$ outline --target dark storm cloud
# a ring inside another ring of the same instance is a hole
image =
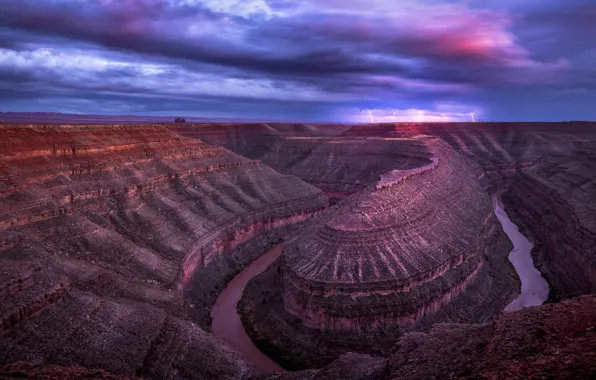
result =
[[[209,22],[223,22],[230,17],[199,6],[168,6],[166,1],[152,0],[130,0],[122,2],[95,1],[79,2],[51,2],[26,0],[21,2],[4,1],[0,3],[0,23],[16,29],[96,43],[102,46],[245,69],[277,75],[290,74],[382,73],[401,74],[408,71],[404,65],[387,58],[395,55],[425,59],[434,64],[449,63],[463,65],[492,67],[528,61],[527,53],[513,42],[503,29],[507,21],[503,15],[492,12],[458,13],[459,9],[452,10],[452,17],[461,19],[454,22],[439,18],[434,13],[415,23],[401,24],[384,15],[365,17],[357,15],[321,15],[306,13],[295,17],[256,21],[233,17],[238,28],[247,31],[246,41],[251,42],[253,46],[227,40],[216,35],[190,37],[185,31],[189,24],[201,28]],[[478,39],[505,39],[498,46]],[[375,53],[381,56],[368,57],[362,53]]]
[[[278,51],[264,51],[260,49],[249,49],[212,36],[207,39],[201,38],[191,38],[180,34],[179,24],[185,25],[190,20],[200,28],[203,22],[224,20],[224,15],[201,8],[187,6],[179,7],[168,7],[164,1],[128,1],[120,3],[85,2],[91,6],[87,9],[76,3],[68,4],[29,1],[21,2],[4,1],[0,3],[0,24],[25,31],[54,35],[75,40],[95,43],[110,48],[116,48],[171,57],[273,73],[317,73],[324,74],[331,73],[371,71],[372,67],[364,62],[357,56],[353,56],[339,48],[329,47],[318,47],[288,55]],[[381,71],[386,65],[379,61]],[[240,19],[241,24],[248,24]]]
[[[472,102],[480,97],[489,109],[492,97],[504,97],[504,88],[554,92],[559,88],[572,92],[576,85],[592,79],[594,71],[585,66],[590,56],[578,57],[590,44],[586,34],[594,33],[594,24],[589,21],[595,6],[584,0],[571,0],[567,9],[555,1],[501,2],[489,10],[483,2],[472,0],[467,7],[454,1],[406,0],[398,4],[388,0],[304,0],[186,1],[164,0],[26,0],[22,1],[0,0],[0,88],[6,91],[18,83],[16,91],[31,91],[37,98],[59,105],[58,99],[88,99],[79,106],[106,98],[123,97],[141,111],[178,105],[203,109],[197,103],[233,112],[235,103],[264,104],[276,102],[299,112],[298,104],[336,103],[338,107],[357,103],[389,106],[391,99],[429,104],[429,100]],[[161,102],[149,101],[153,96]]]

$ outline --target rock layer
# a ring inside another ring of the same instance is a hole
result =
[[[510,265],[504,262],[511,246],[494,215],[490,200],[477,181],[478,168],[455,152],[446,144],[436,139],[419,138],[418,142],[434,155],[428,164],[417,169],[393,171],[382,177],[379,183],[346,199],[310,224],[286,244],[278,269],[280,278],[273,286],[272,273],[247,288],[244,304],[246,325],[257,324],[250,328],[256,341],[275,346],[282,360],[295,357],[305,361],[293,365],[323,364],[348,349],[368,353],[385,354],[403,332],[424,328],[438,321],[481,322],[498,313],[514,296],[519,285]],[[263,295],[259,289],[274,288],[281,285],[280,294]],[[320,333],[325,337],[314,342],[313,337]],[[268,306],[258,304],[264,297]],[[309,349],[310,344],[318,346],[316,350]],[[279,333],[284,339],[274,338]],[[258,310],[266,307],[272,310]]]
[[[571,379],[590,379],[596,377],[596,327],[594,323],[596,296],[584,296],[566,302],[524,309],[516,312],[503,314],[489,324],[437,324],[424,333],[409,333],[402,337],[389,359],[374,358],[364,355],[347,354],[320,370],[312,370],[289,373],[254,376],[254,380],[407,380],[440,379]]]
[[[341,125],[322,125],[318,126],[306,125],[260,124],[242,125],[200,125],[178,126],[171,129],[184,136],[199,138],[212,144],[225,147],[245,156],[260,160],[279,172],[296,176],[324,190],[333,200],[337,201],[364,188],[378,180],[379,175],[395,169],[410,169],[424,165],[432,154],[424,150],[424,146],[410,139],[370,137],[364,138],[336,137],[350,127]]]
[[[194,301],[189,297],[198,294],[192,280],[198,273],[214,273],[227,254],[242,256],[237,250],[263,234],[310,218],[327,208],[327,197],[320,191],[297,178],[277,173],[265,165],[195,139],[184,138],[159,125],[77,125],[0,125],[0,280],[1,314],[0,363],[22,360],[65,365],[77,364],[89,368],[102,368],[116,374],[139,375],[154,378],[241,378],[253,371],[242,357],[189,321],[189,315],[202,325],[210,325],[210,321],[187,310],[210,299]],[[218,283],[241,269],[241,264],[227,267],[228,272],[204,279],[204,287],[218,292]]]
[[[420,134],[437,136],[447,142],[460,153],[476,161],[482,167],[481,182],[491,193],[504,191],[503,200],[513,222],[520,227],[520,231],[529,237],[535,245],[532,254],[534,263],[551,286],[550,301],[554,301],[596,292],[596,229],[596,180],[593,173],[596,169],[596,122],[566,122],[560,123],[439,123],[422,124],[406,123],[355,126],[342,135],[351,138],[358,137],[382,136],[386,138],[414,136]]]

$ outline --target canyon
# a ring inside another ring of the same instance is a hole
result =
[[[85,376],[94,371],[105,378],[248,379],[375,379],[472,378],[587,377],[596,375],[596,132],[596,123],[411,123],[350,125],[272,124],[151,124],[137,125],[3,124],[0,132],[0,375],[26,377],[45,372],[51,378]],[[493,209],[492,194],[499,194],[507,217],[531,243],[531,260],[548,287],[535,307],[505,309],[525,291],[524,279],[508,259],[514,247]]]

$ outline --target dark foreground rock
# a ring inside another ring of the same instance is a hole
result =
[[[396,347],[396,351],[388,360],[364,355],[346,354],[323,369],[265,376],[261,375],[251,378],[261,380],[351,380],[368,379],[391,380],[456,379],[593,379],[596,375],[596,296],[583,296],[566,302],[522,309],[516,312],[503,314],[490,324],[436,324],[426,332],[415,332],[406,334]]]
[[[18,362],[7,365],[0,365],[0,378],[5,379],[33,379],[56,380],[80,380],[87,379],[110,380],[132,380],[141,378],[119,375],[115,375],[102,370],[92,370],[77,366],[67,367],[52,365],[34,365],[22,362]]]

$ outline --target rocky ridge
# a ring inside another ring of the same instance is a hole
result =
[[[77,364],[90,368],[101,368],[116,374],[139,375],[155,378],[243,378],[253,371],[240,356],[188,319],[209,327],[210,320],[191,313],[193,275],[223,269],[212,264],[221,261],[220,257],[247,244],[267,244],[266,239],[277,240],[275,230],[309,218],[327,208],[327,197],[319,190],[292,176],[280,175],[261,163],[195,139],[184,138],[159,125],[93,126],[47,125],[2,125],[0,130],[0,271],[1,318],[0,363],[19,361],[65,365]],[[220,281],[239,272],[247,257],[202,285],[217,292]]]
[[[567,122],[558,123],[404,123],[355,126],[341,135],[349,138],[379,136],[386,138],[415,136],[421,134],[439,137],[448,143],[461,154],[477,162],[482,167],[481,182],[488,192],[503,192],[503,200],[512,220],[534,243],[532,254],[535,265],[551,286],[550,302],[596,292],[596,228],[596,180],[593,174],[596,169],[596,122]]]
[[[477,181],[478,169],[439,139],[420,138],[416,140],[434,154],[428,164],[417,169],[393,171],[382,177],[379,183],[349,197],[310,224],[285,245],[282,258],[277,266],[248,286],[241,304],[245,325],[261,348],[272,354],[289,368],[320,366],[329,362],[347,350],[388,356],[399,336],[408,331],[423,329],[438,321],[483,322],[499,312],[514,296],[519,286],[516,276],[505,258],[512,246],[494,216],[490,200]],[[280,279],[275,281],[276,270]]]

